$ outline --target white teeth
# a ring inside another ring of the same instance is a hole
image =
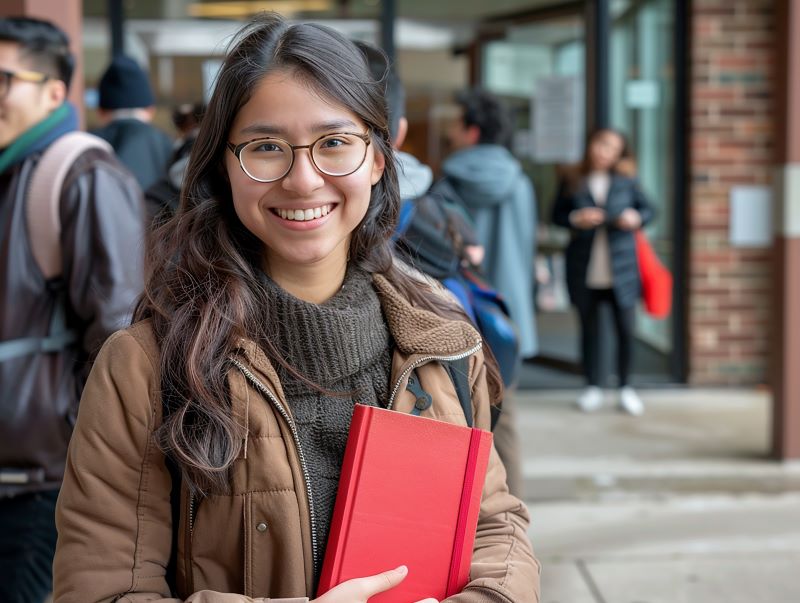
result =
[[[306,221],[316,219],[328,215],[332,208],[331,204],[311,209],[284,209],[280,208],[275,210],[278,215],[283,219],[293,221]]]

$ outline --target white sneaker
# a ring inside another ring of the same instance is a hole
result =
[[[633,388],[629,386],[624,386],[619,391],[619,405],[622,410],[633,416],[641,416],[644,412],[644,406],[642,400]]]
[[[591,412],[595,411],[601,407],[603,403],[603,392],[598,386],[587,386],[577,399],[577,406],[584,412]]]

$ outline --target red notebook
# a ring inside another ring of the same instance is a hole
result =
[[[349,434],[317,596],[346,580],[376,574],[405,564],[409,574],[397,587],[370,598],[370,603],[408,603],[430,597],[442,600],[461,591],[468,581],[481,497],[492,439],[490,432],[364,405],[356,405]]]

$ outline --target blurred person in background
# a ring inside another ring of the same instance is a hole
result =
[[[69,162],[64,145],[73,146],[78,125],[77,111],[65,99],[75,63],[66,34],[51,23],[28,18],[0,18],[0,599],[4,603],[41,603],[51,589],[51,568],[56,542],[54,511],[79,398],[94,354],[109,334],[129,323],[133,305],[142,288],[143,209],[140,191],[134,179],[102,144],[86,149],[76,146],[60,190],[49,169],[44,176],[54,181],[46,199],[32,198],[31,181],[40,182],[42,157]],[[29,205],[35,202],[37,207],[56,210],[60,218],[60,233],[53,227],[51,240],[30,238]],[[60,273],[47,279],[35,254],[43,249],[60,254]]]
[[[180,134],[174,145],[174,150],[166,168],[166,172],[162,178],[145,191],[145,197],[148,203],[150,213],[158,223],[172,216],[177,210],[181,188],[193,145],[197,136],[201,119],[206,107],[201,103],[186,103],[177,106],[173,111],[172,116],[173,125]]]
[[[604,404],[599,372],[599,350],[603,348],[599,339],[598,309],[603,304],[609,304],[613,312],[617,347],[618,402],[620,409],[636,417],[644,413],[644,405],[636,392],[629,384],[635,321],[635,305],[641,294],[641,287],[636,252],[634,232],[652,220],[653,210],[635,178],[635,165],[625,135],[612,129],[604,128],[596,131],[589,137],[583,160],[577,167],[567,171],[560,185],[552,216],[553,223],[570,229],[571,239],[566,252],[567,283],[570,299],[580,315],[582,360],[586,386],[576,402],[583,412],[595,411]]]
[[[483,90],[475,89],[459,93],[456,98],[460,116],[451,122],[447,131],[447,141],[452,152],[443,163],[442,172],[444,177],[435,184],[432,190],[463,206],[474,223],[478,240],[484,251],[481,265],[488,280],[504,297],[519,333],[521,358],[533,358],[538,351],[534,304],[533,265],[537,216],[535,192],[521,165],[505,145],[511,134],[511,120],[507,109],[498,98]]]
[[[155,101],[147,74],[134,59],[124,55],[115,56],[99,81],[99,116],[103,126],[91,132],[110,143],[121,162],[134,174],[144,192],[164,176],[173,149],[173,143],[168,135],[150,123],[155,115]]]
[[[499,99],[485,91],[476,89],[462,92],[455,97],[460,113],[447,129],[447,141],[453,152],[442,165],[443,177],[432,186],[432,192],[443,195],[450,203],[462,206],[472,219],[484,256],[480,265],[486,277],[505,299],[518,333],[520,358],[530,358],[536,355],[538,348],[535,320],[533,270],[537,213],[534,189],[519,163],[505,146],[510,134],[511,126],[509,113]],[[513,391],[509,388],[503,401],[502,411],[494,430],[496,447],[506,467],[510,492],[523,497],[519,437],[516,425],[516,412]]]

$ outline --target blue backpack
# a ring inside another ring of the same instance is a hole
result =
[[[468,227],[459,210],[453,207],[437,194],[427,194],[403,203],[394,237],[396,247],[405,260],[417,269],[438,280],[456,297],[480,333],[497,360],[504,385],[508,387],[515,383],[520,365],[518,334],[501,295],[479,276],[475,268],[465,266],[462,260],[462,237],[459,231]]]

